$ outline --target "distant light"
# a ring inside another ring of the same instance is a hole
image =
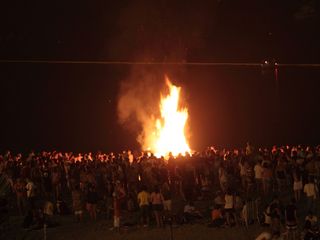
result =
[[[266,64],[270,63],[266,60],[263,62]]]

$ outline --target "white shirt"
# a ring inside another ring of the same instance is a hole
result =
[[[304,193],[305,193],[307,197],[313,197],[315,200],[316,196],[316,191],[315,184],[313,183],[307,183],[306,185],[305,183],[304,189]]]
[[[189,205],[185,205],[184,210],[185,213],[193,213],[195,211],[195,207],[188,204]]]
[[[262,167],[260,164],[256,164],[254,168],[255,176],[256,179],[262,179],[263,168]]]
[[[225,197],[225,209],[232,209],[234,206],[233,207],[234,203],[234,199],[232,195],[230,195],[226,194]]]
[[[27,197],[34,197],[35,193],[35,186],[33,182],[28,182],[26,186],[27,192]]]

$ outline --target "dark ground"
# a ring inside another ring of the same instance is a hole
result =
[[[154,227],[148,228],[131,227],[127,229],[122,229],[120,233],[116,232],[110,230],[111,222],[107,222],[99,219],[96,223],[89,221],[85,221],[81,223],[75,223],[75,222],[72,216],[56,217],[59,222],[60,226],[53,228],[47,228],[47,240],[64,240],[62,239],[75,240],[88,239],[92,240],[99,239],[99,240],[106,239],[133,239],[131,240],[140,239],[150,239],[155,240],[166,239],[170,239],[170,230],[169,226],[164,229],[158,229]],[[256,225],[251,225],[248,230],[244,227],[239,227],[220,229],[209,228],[204,224],[195,224],[193,225],[184,225],[173,228],[173,239],[214,239],[229,240],[236,239],[240,240],[249,239],[254,239],[263,229]],[[13,225],[7,234],[3,234],[1,239],[17,239],[15,240],[22,239],[26,240],[33,239],[35,240],[40,239],[44,239],[44,233],[43,229],[39,230],[25,230],[18,226],[20,219],[15,218],[11,220]]]

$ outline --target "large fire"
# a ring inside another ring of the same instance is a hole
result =
[[[179,154],[184,155],[191,152],[190,148],[187,142],[185,134],[186,123],[188,118],[188,112],[187,108],[179,108],[179,97],[181,88],[176,86],[171,83],[168,77],[166,77],[166,84],[169,90],[169,93],[166,97],[161,94],[160,99],[160,111],[161,117],[154,120],[154,131],[151,138],[149,138],[150,142],[147,143],[149,150],[154,153],[154,155],[158,157],[162,156],[166,157],[170,153],[174,156],[178,156]]]

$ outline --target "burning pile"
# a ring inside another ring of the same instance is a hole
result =
[[[161,117],[157,119],[152,119],[154,128],[144,145],[147,146],[147,150],[151,151],[154,155],[158,157],[163,156],[168,156],[170,152],[174,157],[180,154],[184,155],[191,152],[190,148],[187,142],[185,134],[186,123],[188,118],[188,112],[187,108],[183,108],[179,109],[179,102],[180,92],[181,88],[176,86],[171,83],[168,77],[166,77],[166,84],[169,90],[169,93],[166,97],[161,94],[160,99],[160,109]]]

